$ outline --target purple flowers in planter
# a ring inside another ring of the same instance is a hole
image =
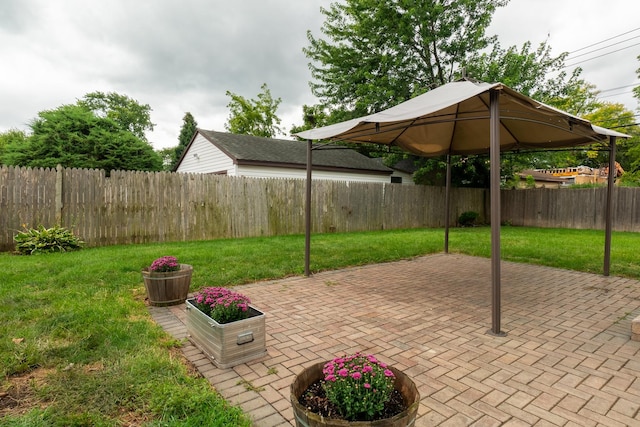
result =
[[[180,270],[180,265],[176,257],[170,256],[163,256],[153,261],[149,269],[150,271],[155,272],[167,272],[176,271]]]
[[[194,305],[201,311],[206,314],[220,324],[228,323],[247,318],[249,314],[249,309],[250,299],[246,296],[226,288],[218,287],[208,287],[202,289],[194,295]]]
[[[384,405],[389,399],[394,388],[394,374],[385,363],[377,360],[375,356],[356,353],[352,355],[336,358],[326,363],[323,369],[324,379],[324,388],[328,399],[339,408],[341,414],[346,420],[367,419],[372,419],[384,410]]]

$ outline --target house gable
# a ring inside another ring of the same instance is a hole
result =
[[[218,147],[214,145],[198,131],[195,136],[185,151],[176,168],[176,172],[207,173],[214,173],[234,175],[235,166],[232,158]]]

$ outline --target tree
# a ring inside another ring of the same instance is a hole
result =
[[[156,152],[160,157],[162,161],[163,169],[165,171],[174,171],[174,166],[175,158],[174,158],[177,147],[169,147],[160,149],[156,150]]]
[[[640,85],[633,88],[633,96],[639,101],[640,101]],[[639,67],[636,71],[638,77],[640,78],[640,69]],[[640,55],[638,55],[637,59],[640,61]]]
[[[6,161],[4,157],[8,146],[10,151],[16,148],[22,147],[27,144],[28,139],[28,135],[24,131],[16,129],[11,129],[3,133],[0,133],[0,164],[11,164]]]
[[[290,131],[291,134],[293,134],[318,127],[324,126],[330,123],[326,109],[321,105],[315,105],[311,106],[307,105],[303,105],[303,125],[293,125]]]
[[[526,42],[519,48],[515,45],[503,50],[499,42],[494,44],[491,52],[473,53],[465,64],[466,73],[471,77],[478,80],[489,82],[500,82],[525,95],[537,100],[551,105],[576,115],[580,115],[597,108],[595,87],[580,79],[582,68],[576,68],[570,75],[564,70],[565,66],[566,52],[554,57],[551,53],[551,48],[546,41],[539,44],[536,50],[531,50],[532,46],[531,42]]]
[[[4,158],[8,164],[35,167],[54,167],[58,164],[67,167],[103,169],[107,171],[114,170],[162,170],[162,161],[159,155],[154,152],[150,144],[127,129],[122,129],[122,122],[117,122],[107,114],[103,117],[97,115],[82,101],[72,105],[64,105],[54,110],[42,111],[30,125],[32,134],[25,143],[14,143],[7,146]]]
[[[594,124],[599,126],[616,130],[633,136],[629,139],[621,138],[616,141],[617,148],[616,159],[626,171],[633,172],[640,172],[640,146],[637,144],[640,139],[640,128],[636,122],[634,113],[626,109],[623,104],[617,103],[602,103],[600,108],[585,116],[585,118],[589,120]],[[582,158],[588,157],[592,164],[585,160],[582,164],[599,167],[608,164],[608,151],[604,150],[603,144],[595,144],[582,152]]]
[[[621,185],[633,186],[637,187],[640,186],[640,127],[637,121],[637,116],[631,112],[623,109],[622,114],[620,111],[608,115],[613,117],[605,118],[599,117],[592,120],[602,120],[601,123],[595,122],[601,126],[610,127],[632,136],[632,138],[628,139],[623,142],[619,140],[618,147],[622,146],[621,155],[617,156],[625,171],[620,180]],[[633,96],[640,102],[640,86],[633,88]],[[635,71],[640,79],[640,67]],[[619,108],[623,107],[619,104],[613,104]],[[636,58],[640,61],[640,55]]]
[[[612,127],[627,134],[632,135],[632,138],[627,140],[625,144],[627,148],[626,154],[628,163],[629,163],[628,170],[631,172],[622,176],[628,175],[628,180],[634,182],[636,186],[640,186],[640,127],[637,120],[637,115],[633,115],[633,113],[626,110],[621,120],[618,120],[618,125]],[[636,86],[633,90],[634,97],[640,102],[640,86]],[[640,79],[640,67],[635,71]],[[619,119],[621,115],[614,116]],[[640,61],[640,55],[636,58]],[[607,126],[607,124],[603,124],[603,126]]]
[[[128,131],[143,141],[147,142],[145,131],[152,131],[154,127],[150,117],[151,107],[147,104],[140,104],[135,100],[127,96],[112,92],[107,94],[97,91],[85,95],[77,104],[93,112],[96,116],[110,119],[117,123],[120,128]]]
[[[276,114],[276,110],[281,102],[281,98],[273,99],[270,91],[265,83],[261,86],[262,92],[259,94],[257,99],[248,99],[227,90],[226,95],[232,99],[227,106],[230,110],[230,114],[225,127],[229,132],[237,134],[243,134],[273,138],[279,133],[283,133],[279,126],[281,122],[280,118]]]
[[[496,40],[484,34],[496,9],[507,4],[509,0],[461,0],[421,2],[410,0],[391,0],[383,2],[375,0],[347,0],[340,3],[332,3],[328,9],[320,8],[326,18],[322,29],[325,39],[317,38],[308,31],[309,46],[302,50],[311,61],[309,65],[315,81],[311,83],[311,90],[325,106],[350,111],[353,117],[371,113],[390,107],[460,77],[459,69],[473,55],[491,45]]]
[[[197,130],[197,123],[194,117],[190,112],[186,112],[183,118],[183,123],[180,131],[179,138],[179,144],[174,150],[172,164],[172,168],[176,166],[178,161],[186,148],[195,134]]]

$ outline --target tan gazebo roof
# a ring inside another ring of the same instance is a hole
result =
[[[499,90],[500,129],[499,136],[501,151],[520,149],[531,149],[565,147],[604,141],[610,136],[629,137],[624,134],[592,125],[590,122],[537,101],[519,93],[501,83],[477,83],[465,80],[447,84],[383,111],[336,124],[297,133],[298,137],[312,140],[323,139],[394,145],[421,156],[437,156],[447,154],[476,154],[488,152],[490,144],[489,124],[490,114],[490,91]]]

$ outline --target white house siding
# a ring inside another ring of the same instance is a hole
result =
[[[176,171],[190,173],[226,173],[230,175],[234,175],[235,166],[232,159],[230,158],[201,135],[197,135]]]
[[[258,166],[239,165],[235,173],[239,176],[267,178],[289,178],[306,179],[306,169],[294,169]],[[312,173],[312,179],[320,179],[342,181],[373,182],[390,183],[390,175],[383,175],[359,173],[349,173],[333,171],[318,171],[314,170]]]

